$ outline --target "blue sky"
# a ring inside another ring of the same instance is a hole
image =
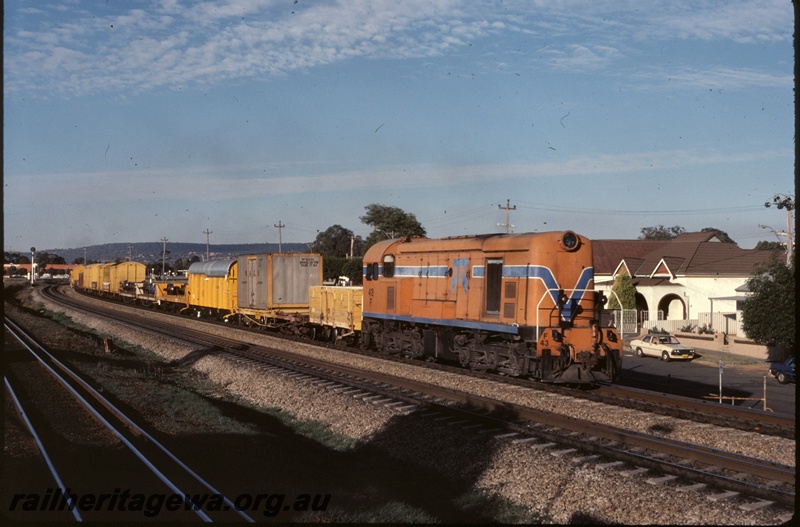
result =
[[[595,239],[638,238],[643,227],[680,225],[690,231],[712,226],[727,232],[744,248],[776,237],[759,223],[784,231],[786,213],[763,205],[776,193],[794,194],[793,13],[789,0],[677,1],[357,1],[259,0],[103,2],[93,1],[27,2],[8,0],[4,3],[4,248],[70,248],[102,243],[155,241],[206,242],[203,231],[211,229],[211,244],[277,242],[279,221],[283,242],[308,242],[335,223],[366,237],[370,229],[359,220],[371,202],[394,206],[414,214],[432,237],[501,232],[508,199],[515,233],[570,229]]]

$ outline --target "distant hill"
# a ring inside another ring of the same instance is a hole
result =
[[[86,248],[48,249],[38,251],[59,255],[68,263],[72,263],[76,259],[85,257],[90,261],[112,262],[118,259],[125,260],[130,256],[133,261],[144,263],[160,262],[162,257],[163,244],[158,242],[142,242],[138,243],[115,243],[87,246]],[[242,254],[277,253],[279,248],[278,244],[265,243],[261,244],[222,244],[209,246],[209,259],[230,259]],[[195,255],[205,259],[206,253],[206,243],[177,243],[168,242],[166,245],[168,262],[178,259],[185,259]],[[282,243],[281,248],[284,253],[303,253],[308,252],[308,243]]]

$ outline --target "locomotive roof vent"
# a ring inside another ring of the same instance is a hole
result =
[[[578,236],[574,232],[570,231],[565,231],[562,235],[559,241],[559,245],[567,251],[571,252],[577,250],[580,246],[580,240]]]

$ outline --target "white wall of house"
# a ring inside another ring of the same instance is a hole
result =
[[[637,286],[637,293],[642,295],[647,304],[646,321],[665,321],[657,326],[674,331],[681,327],[692,324],[699,327],[710,323],[714,329],[732,334],[738,333],[738,324],[741,320],[741,311],[737,311],[737,300],[720,300],[721,297],[733,297],[740,294],[735,290],[747,281],[750,277],[690,276],[680,276],[671,280],[669,284],[662,283],[656,286]],[[613,277],[599,277],[598,281],[609,283],[595,287],[610,297],[613,284]]]

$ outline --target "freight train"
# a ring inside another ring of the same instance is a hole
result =
[[[439,239],[405,238],[382,241],[372,246],[363,257],[363,287],[322,286],[322,257],[317,254],[281,254],[241,255],[237,259],[200,262],[190,265],[186,284],[146,281],[143,264],[96,264],[72,270],[71,283],[74,288],[172,308],[196,316],[215,316],[242,324],[281,330],[329,340],[347,339],[366,349],[403,354],[410,357],[457,362],[466,367],[553,382],[580,384],[615,380],[621,369],[623,343],[615,328],[601,324],[606,297],[593,289],[592,242],[572,231],[562,232],[468,236]]]

